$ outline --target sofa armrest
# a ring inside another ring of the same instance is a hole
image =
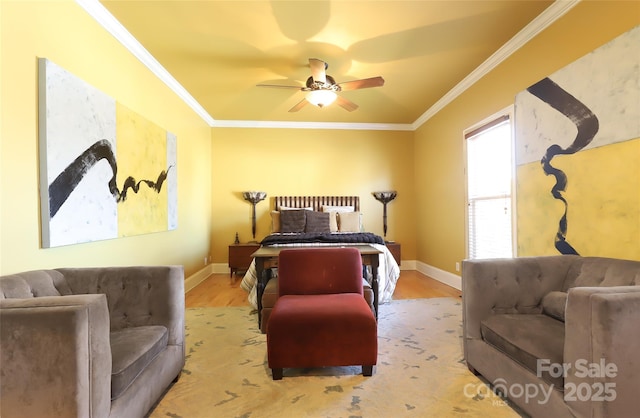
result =
[[[489,316],[493,314],[520,314],[542,313],[541,300],[549,292],[555,290],[561,290],[568,270],[574,258],[570,256],[547,256],[543,257],[527,257],[504,259],[486,259],[464,260],[462,264],[462,287],[464,338],[481,338],[480,329],[480,323]]]
[[[5,418],[31,416],[108,417],[110,410],[110,380],[112,363],[109,336],[109,317],[105,295],[72,295],[43,297],[27,299],[8,299],[0,301],[0,395],[0,415]]]
[[[637,384],[640,373],[640,361],[637,351],[640,346],[640,335],[637,330],[640,319],[640,286],[616,286],[612,287],[583,287],[569,289],[565,317],[565,335],[564,362],[568,365],[565,378],[565,401],[579,416],[594,417],[633,416],[640,408],[640,399],[637,395]]]
[[[104,293],[107,298],[112,330],[117,330],[130,327],[152,325],[163,325],[168,329],[169,335],[168,345],[183,345],[184,339],[184,313],[185,309],[184,272],[182,266],[134,266],[130,267],[81,268],[64,268],[58,269],[64,276],[74,294]]]

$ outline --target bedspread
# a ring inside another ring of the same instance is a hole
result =
[[[398,279],[400,274],[400,269],[392,254],[384,244],[367,243],[381,252],[378,270],[379,292],[379,303],[381,304],[390,302]],[[256,285],[257,281],[255,263],[254,259],[242,280],[241,287],[248,292],[248,299],[251,305],[257,309],[257,289]],[[338,242],[320,242],[311,243],[281,243],[280,246],[316,246],[331,245],[335,246]],[[371,273],[368,269],[366,279],[371,283],[372,277]],[[347,244],[343,241],[339,242]],[[284,237],[284,234],[279,235]],[[262,244],[265,244],[264,239]],[[362,244],[362,241],[357,242]]]
[[[339,244],[384,244],[383,238],[378,235],[368,232],[351,232],[339,233],[333,232],[331,233],[278,233],[269,235],[262,240],[261,245],[269,246],[272,245],[294,244],[307,245],[316,243]]]

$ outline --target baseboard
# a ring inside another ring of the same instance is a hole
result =
[[[214,272],[212,264],[209,264],[194,274],[185,279],[185,293],[189,291],[195,287],[203,281],[208,277]]]
[[[454,288],[461,290],[461,277],[456,275],[421,262],[414,260],[402,260],[400,270],[416,270],[428,276]],[[229,274],[229,268],[227,263],[214,263],[206,266],[202,269],[189,277],[185,281],[185,292],[187,292],[195,287],[212,274]]]
[[[455,288],[461,291],[461,277],[452,273],[448,272],[418,261],[416,264],[416,270],[424,274],[445,284]]]
[[[218,274],[230,274],[230,269],[228,263],[215,263],[213,264],[212,265],[213,273]]]
[[[416,260],[401,260],[400,270],[416,270]]]

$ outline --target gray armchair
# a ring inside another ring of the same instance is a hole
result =
[[[0,277],[0,415],[4,418],[31,416],[64,417],[143,417],[180,373],[184,364],[184,274],[181,266],[154,266],[147,267],[71,268],[34,271]]]
[[[464,347],[464,356],[470,370],[485,377],[500,392],[533,417],[558,417],[611,418],[636,416],[640,408],[640,399],[637,395],[637,388],[640,383],[640,363],[637,351],[640,346],[640,261],[566,255],[507,259],[467,260],[463,261],[462,280]]]

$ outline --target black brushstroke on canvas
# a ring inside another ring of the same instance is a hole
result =
[[[108,183],[109,190],[116,202],[124,202],[127,198],[127,192],[129,188],[138,194],[141,183],[145,183],[150,188],[159,193],[166,179],[171,166],[166,170],[161,171],[156,181],[148,180],[145,179],[138,181],[132,176],[127,177],[124,183],[122,192],[117,188],[116,177],[118,169],[116,159],[109,141],[104,139],[98,141],[92,145],[80,155],[61,172],[48,187],[49,195],[49,203],[50,217],[53,218],[57,213],[60,208],[94,165],[103,159],[108,162],[112,170],[113,174]]]
[[[158,193],[160,192],[163,184],[167,177],[168,171],[171,167],[166,171],[163,170],[159,175],[158,178],[155,182],[148,180],[141,180],[136,182],[136,179],[130,176],[125,180],[119,201],[125,201],[127,198],[127,193],[128,189],[132,189],[137,195],[141,183],[145,183],[148,187],[154,190]]]
[[[555,237],[555,248],[562,254],[579,254],[566,240],[568,203],[562,194],[566,189],[568,181],[566,174],[561,170],[552,166],[551,161],[557,155],[576,153],[588,145],[593,139],[599,129],[599,121],[595,114],[585,105],[549,78],[545,78],[527,89],[531,93],[568,118],[577,128],[577,134],[572,144],[565,149],[556,144],[549,147],[541,160],[541,164],[546,175],[553,175],[557,181],[550,191],[554,198],[564,202],[564,213],[559,222],[558,230]]]

